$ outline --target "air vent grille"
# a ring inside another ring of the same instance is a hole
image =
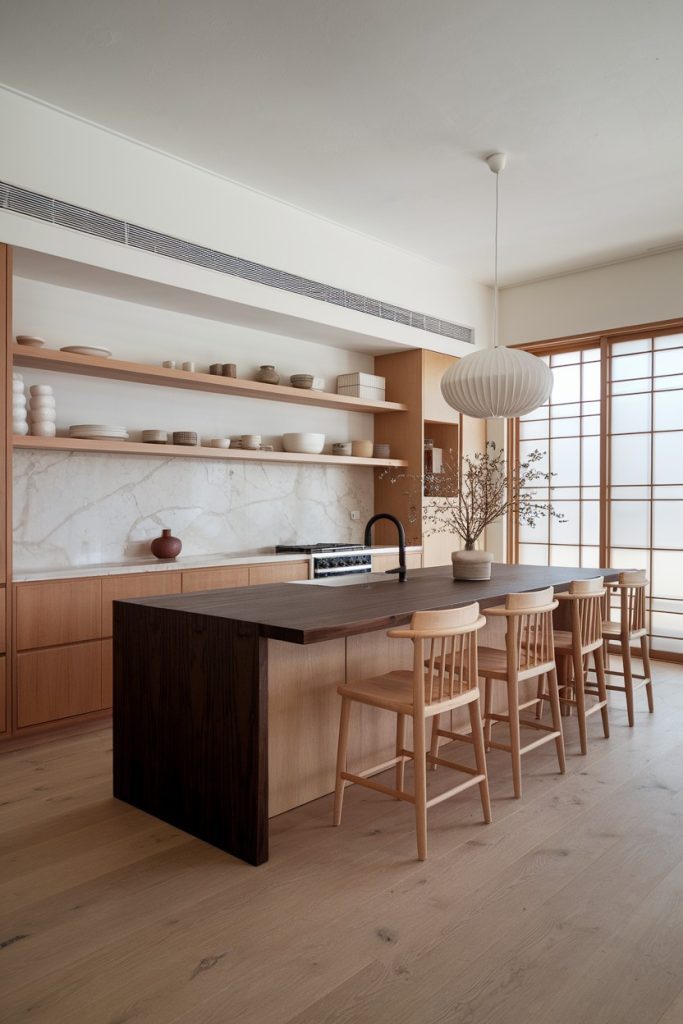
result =
[[[433,317],[385,302],[224,253],[159,232],[136,225],[5,183],[0,182],[0,208],[150,252],[227,275],[251,281],[398,323],[444,337],[471,344],[475,343],[473,329],[453,322]]]

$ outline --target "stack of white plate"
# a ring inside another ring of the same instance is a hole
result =
[[[126,440],[129,436],[125,427],[103,424],[78,424],[69,427],[69,436],[73,438],[84,439],[111,439]]]

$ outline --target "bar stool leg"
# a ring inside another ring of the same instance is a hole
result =
[[[584,660],[579,649],[575,648],[573,653],[574,685],[575,696],[579,729],[581,754],[586,756],[587,752],[587,731],[584,684],[585,683],[584,670]]]
[[[423,720],[413,718],[413,731],[415,794],[415,808],[418,858],[421,862],[427,859],[427,825],[426,802],[426,767],[425,726]]]
[[[342,701],[337,759],[335,795],[333,824],[338,827],[341,822],[342,810],[345,784],[340,774],[346,770],[349,726],[351,702],[348,698],[342,697]]]
[[[487,824],[492,822],[490,796],[488,782],[483,730],[482,726],[480,700],[469,703],[469,710],[471,729],[477,772],[485,776],[484,780],[479,783],[480,794],[484,819]]]
[[[515,798],[521,798],[522,792],[521,759],[521,746],[520,727],[518,707],[518,696],[516,683],[507,681],[508,709],[508,718],[510,730],[512,768],[514,792]]]
[[[404,788],[404,780],[405,758],[400,752],[405,748],[405,720],[406,716],[402,714],[397,714],[396,749],[396,756],[401,758],[396,765],[396,789],[402,792]]]
[[[630,647],[628,637],[621,639],[621,645],[624,673],[624,680],[628,720],[629,727],[634,727],[634,697],[632,673],[632,664]]]
[[[644,669],[644,675],[650,680],[646,685],[646,689],[648,704],[649,713],[654,713],[653,689],[652,682],[652,674],[649,649],[649,639],[647,635],[643,635],[640,639],[642,657]]]
[[[434,757],[438,756],[438,748],[439,742],[438,731],[441,715],[435,715],[432,720],[432,729],[430,749],[430,755]],[[432,771],[436,771],[438,766],[433,762],[430,766]]]
[[[535,713],[535,717],[538,721],[542,718],[543,710],[543,702],[542,698],[544,685],[544,676],[539,674],[537,688],[537,703]]]
[[[485,678],[484,726],[486,750],[490,750],[490,745],[492,729],[492,721],[490,717],[492,710],[492,682],[490,678]]]
[[[607,700],[607,695],[605,671],[604,658],[604,649],[601,645],[593,653],[597,681],[597,685],[599,700],[606,702],[601,709],[601,713],[604,737],[609,738],[610,733]]]
[[[560,773],[565,775],[566,769],[564,743],[562,729],[562,719],[560,707],[558,680],[556,669],[551,669],[548,673],[548,687],[552,714],[553,728],[561,734],[555,739]]]

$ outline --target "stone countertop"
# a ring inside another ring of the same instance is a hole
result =
[[[35,570],[28,572],[16,572],[11,580],[15,583],[71,579],[149,572],[178,571],[227,566],[233,566],[281,562],[299,562],[311,557],[302,553],[277,554],[273,549],[259,549],[259,550],[198,556],[181,556],[174,560],[158,560],[153,557],[134,559],[119,563],[106,563],[81,566],[67,566],[56,569]],[[392,554],[398,552],[398,548],[378,546],[368,549],[374,554]],[[423,549],[418,546],[408,546],[406,552],[418,552]]]

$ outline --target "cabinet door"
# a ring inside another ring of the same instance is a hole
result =
[[[249,567],[245,566],[230,566],[184,571],[182,575],[182,592],[189,592],[236,587],[249,586]]]
[[[393,568],[398,567],[398,551],[394,554],[388,554],[374,555],[372,559],[372,568],[373,572],[381,573]],[[406,565],[409,570],[412,569],[420,568],[422,564],[422,557],[421,552],[406,552]]]
[[[180,593],[182,588],[180,572],[151,572],[133,575],[124,574],[105,578],[102,581],[101,635],[106,638],[112,635],[112,604],[114,600],[122,600],[128,598],[154,596],[167,594]]]
[[[99,578],[18,584],[16,590],[17,649],[21,650],[58,645],[99,638],[101,634],[100,597],[101,591]]]
[[[249,567],[249,585],[255,585],[309,579],[309,565],[308,561],[303,562],[285,562],[269,564],[253,565]]]
[[[0,652],[4,652],[6,649],[6,590],[4,587],[0,587]]]
[[[101,709],[101,645],[99,641],[26,652],[17,654],[17,723],[20,728],[58,720]]]
[[[113,701],[113,639],[102,639],[101,656],[101,705],[103,709],[108,709],[112,707]]]
[[[0,734],[7,730],[7,689],[6,660],[5,656],[0,656]]]

